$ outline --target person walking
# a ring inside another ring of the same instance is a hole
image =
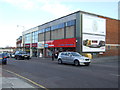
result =
[[[59,58],[58,57],[59,52],[56,52],[55,55],[55,59]]]
[[[53,51],[52,56],[52,61],[54,61],[55,55]]]

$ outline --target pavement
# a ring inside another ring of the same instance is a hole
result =
[[[120,56],[108,56],[104,57],[98,57],[91,59],[91,62],[94,63],[100,63],[107,62],[111,62],[115,61],[116,62],[120,61],[120,59],[119,61]]]
[[[13,74],[4,70],[3,68],[2,70],[2,65],[0,65],[0,89],[1,90],[1,89],[6,90],[6,88],[12,89],[13,90],[13,88],[36,88],[34,87],[28,83],[19,78]]]

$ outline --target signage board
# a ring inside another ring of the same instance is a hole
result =
[[[25,45],[26,48],[30,48],[30,43],[26,44]],[[37,43],[32,43],[32,47],[37,47]]]
[[[91,35],[89,35],[85,34],[84,36],[83,34],[82,47],[83,45],[82,50],[84,52],[105,52],[105,36]]]
[[[83,33],[89,33],[93,34],[106,35],[106,20],[102,18],[96,17],[98,16],[86,15],[88,14],[83,14],[82,17],[82,29]]]
[[[32,47],[37,47],[37,43],[32,43]]]
[[[46,41],[45,43],[45,47],[76,47],[76,38],[71,38],[67,39],[63,39],[57,40]]]
[[[105,52],[105,44],[106,40],[105,42],[106,38],[105,40],[106,34],[106,19],[105,19],[95,16],[84,14],[82,16],[82,52]]]
[[[44,48],[44,41],[40,41],[42,42],[38,42],[38,48],[40,49]]]
[[[30,48],[30,42],[29,44],[25,44],[26,49],[27,48]]]

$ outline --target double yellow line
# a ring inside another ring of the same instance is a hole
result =
[[[3,69],[3,70],[15,75],[21,78],[26,80],[35,85],[46,90],[49,90],[47,88],[31,80],[18,74],[14,72],[7,70]]]

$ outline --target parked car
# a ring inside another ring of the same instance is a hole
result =
[[[30,59],[30,55],[24,51],[16,51],[15,54],[15,58],[16,60],[19,59],[17,60],[24,59],[22,60],[27,59],[29,60]]]
[[[11,56],[11,58],[15,58],[15,53],[12,53]]]
[[[6,65],[7,63],[7,54],[5,53],[0,53],[0,62],[2,62],[2,64]]]
[[[74,64],[76,66],[80,65],[84,65],[89,66],[91,61],[90,59],[84,56],[83,56],[76,52],[60,52],[58,56],[58,60],[57,58],[58,62],[58,64],[66,63],[69,64]]]
[[[9,57],[10,59],[10,53],[6,53],[8,59]]]

